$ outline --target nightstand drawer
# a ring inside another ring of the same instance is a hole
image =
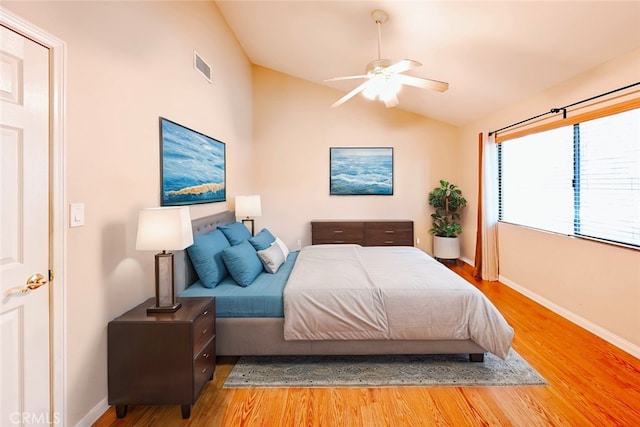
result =
[[[214,374],[215,368],[215,339],[211,339],[205,346],[202,352],[197,355],[194,360],[194,396],[198,396],[204,385],[207,381],[211,379]]]
[[[215,334],[215,305],[212,304],[207,306],[201,315],[195,321],[193,330],[194,336],[194,346],[193,351],[196,355],[202,348]]]

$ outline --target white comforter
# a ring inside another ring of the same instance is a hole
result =
[[[496,308],[478,289],[420,250],[413,247],[362,247],[358,245],[317,245],[305,247],[301,251],[284,290],[284,336],[286,340],[384,340],[471,339],[488,351],[502,358],[507,357],[513,336],[513,330]]]

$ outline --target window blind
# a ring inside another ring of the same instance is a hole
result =
[[[500,220],[558,233],[599,239],[640,248],[640,109],[636,108],[564,126],[525,135],[502,143],[498,151],[499,187],[499,216]]]
[[[573,189],[572,184],[573,174],[572,127],[563,127],[544,132],[528,135],[501,145],[502,159],[500,163],[502,167],[500,172],[502,185],[500,204],[501,219],[505,221],[568,235],[573,233]]]
[[[579,213],[576,219],[575,234],[633,245],[640,246],[640,110],[636,109],[574,125],[579,127],[579,172],[577,179],[579,186],[579,194],[575,201],[575,208]]]

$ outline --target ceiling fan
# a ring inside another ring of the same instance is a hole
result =
[[[331,81],[355,79],[368,79],[334,103],[331,107],[337,107],[361,92],[366,97],[372,100],[378,98],[385,103],[386,108],[395,107],[399,103],[397,95],[402,85],[406,85],[443,92],[447,90],[449,85],[445,82],[406,75],[401,73],[423,65],[415,60],[405,59],[396,62],[386,59],[381,59],[380,55],[381,33],[381,24],[387,21],[389,15],[383,10],[373,10],[370,15],[378,27],[378,59],[369,63],[366,68],[366,74],[331,78],[324,81]]]

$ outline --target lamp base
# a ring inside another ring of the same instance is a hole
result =
[[[250,222],[251,226],[251,235],[254,236],[255,236],[254,223],[254,219],[246,218],[241,220],[243,224],[246,222]]]
[[[174,254],[164,251],[155,255],[155,274],[156,278],[155,289],[156,293],[155,304],[147,309],[147,313],[172,313],[177,311],[181,307],[181,303],[177,302],[175,296],[174,287],[173,260]]]
[[[153,306],[146,309],[147,314],[162,313],[172,313],[177,311],[181,307],[181,303],[179,302],[171,306]]]

